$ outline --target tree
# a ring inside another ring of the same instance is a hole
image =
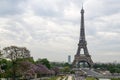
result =
[[[16,72],[17,65],[16,64],[16,60],[22,58],[30,58],[30,51],[24,47],[10,46],[11,47],[7,47],[3,48],[2,53],[6,55],[5,57],[11,59],[12,63],[12,70],[13,74],[12,72],[13,78],[13,80],[15,80],[16,74],[17,70]]]
[[[69,67],[70,69],[71,65],[68,63],[64,63],[63,67]]]
[[[11,77],[11,74],[12,62],[5,59],[1,59],[0,61],[1,69],[5,71],[1,73],[0,76],[3,77]]]
[[[53,69],[55,73],[56,76],[60,71],[61,70],[57,67],[54,67]]]
[[[7,47],[3,48],[3,49],[2,53],[6,55],[6,58],[8,58],[12,60],[16,60],[18,58],[29,58],[30,56],[30,51],[24,47],[10,46],[11,47]]]
[[[93,67],[96,69],[103,70],[108,70],[112,73],[120,73],[120,64],[119,63],[115,64],[116,63],[95,63]]]
[[[18,73],[24,77],[26,80],[27,77],[32,78],[33,78],[37,69],[37,66],[31,62],[27,61],[20,61],[19,63],[18,61],[17,73]]]
[[[67,66],[63,68],[63,72],[65,73],[69,73],[70,71],[70,67]]]
[[[2,51],[0,49],[0,74],[1,73],[5,72],[4,71],[1,67],[3,66],[1,63],[2,55],[4,54],[1,53]]]
[[[36,64],[38,72],[37,70],[37,72],[41,74],[48,74],[49,73],[49,69],[44,65],[40,64]]]
[[[35,62],[43,65],[45,65],[49,70],[51,67],[50,62],[45,58],[46,59],[39,59]]]

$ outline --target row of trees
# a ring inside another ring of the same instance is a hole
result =
[[[11,46],[10,47],[6,47],[1,50],[0,53],[0,77],[3,78],[1,77],[8,78],[13,78],[13,80],[15,80],[15,78],[23,78],[21,79],[26,78],[31,78],[47,76],[56,75],[59,73],[69,73],[74,71],[71,71],[71,65],[67,63],[61,62],[63,63],[55,62],[49,62],[46,58],[44,59],[39,59],[35,61],[34,60],[32,56],[31,58],[30,52],[27,48],[23,47]]]
[[[49,75],[57,75],[59,71],[59,69],[57,67],[53,66],[51,66],[50,62],[46,59],[39,59],[36,61],[34,61],[32,57],[30,55],[30,51],[24,47],[21,47],[12,46],[8,47],[2,48],[4,49],[0,51],[1,56],[0,57],[1,58],[0,63],[1,67],[0,65],[1,69],[0,67],[0,77],[13,78],[13,80],[15,80],[15,78],[31,78]]]
[[[59,73],[74,73],[74,71],[71,71],[71,65],[67,63],[50,62],[46,59],[39,59],[35,61],[33,61],[35,60],[31,57],[30,52],[27,48],[23,47],[9,46],[11,47],[6,47],[1,50],[0,53],[0,77],[13,78],[13,80],[15,80],[15,78],[31,78],[44,76],[57,75]],[[95,63],[93,67],[96,69],[104,70],[108,70],[112,73],[120,73],[120,64],[108,63],[109,64],[101,63]]]
[[[120,73],[120,63],[95,63],[94,66],[95,69],[106,70],[108,70],[112,73]]]
[[[56,68],[58,67],[52,67],[52,68],[47,65],[51,65],[49,64],[49,60],[48,62],[44,62],[48,60],[46,59],[43,59],[35,61],[31,58],[27,58],[25,59],[18,59],[15,61],[14,66],[15,74],[14,74],[12,68],[13,70],[13,66],[12,62],[5,59],[2,59],[0,62],[2,65],[4,62],[5,65],[1,67],[4,72],[0,74],[1,77],[7,77],[5,78],[10,77],[12,77],[13,75],[16,77],[27,78],[31,77],[29,78],[34,78],[35,76],[38,77],[45,76],[54,75],[58,73],[59,71],[57,70],[60,70]]]

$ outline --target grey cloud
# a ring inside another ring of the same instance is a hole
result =
[[[114,0],[105,0],[107,1],[101,0],[100,1],[94,0],[87,0],[84,4],[85,6],[87,19],[91,19],[89,20],[93,19],[97,19],[96,18],[110,15],[119,13],[120,12],[119,9],[119,1],[118,0],[112,1]]]
[[[60,3],[59,2],[62,2],[62,1],[58,0],[58,2],[57,1],[49,1],[45,0],[43,1],[39,1],[33,4],[30,5],[32,5],[31,8],[35,13],[36,14],[40,16],[47,17],[60,17],[62,14],[63,16],[62,12],[63,10],[61,9],[64,9],[62,5],[64,4]],[[63,1],[64,2],[65,2],[67,1]]]
[[[12,15],[13,16],[17,14],[22,14],[24,12],[24,8],[22,8],[22,4],[27,0],[1,0],[0,3],[0,17],[7,16],[11,16]]]
[[[26,27],[24,25],[18,22],[11,19],[9,20],[7,20],[9,21],[4,23],[8,25],[4,25],[2,26],[1,24],[0,31],[1,29],[0,35],[1,35],[0,39],[4,41],[6,40],[7,41],[8,40],[7,44],[8,42],[8,46],[10,42],[11,44],[11,42],[15,44],[20,44],[29,43],[29,41],[33,38],[31,36],[24,27]]]
[[[3,13],[0,12],[0,14],[4,20],[4,18],[11,19],[7,21],[7,22],[1,19],[0,20],[0,30],[6,30],[7,32],[3,31],[0,35],[0,39],[1,39],[0,43],[4,45],[3,42],[8,42],[6,43],[10,45],[14,43],[16,45],[20,45],[28,47],[31,51],[31,54],[36,58],[42,57],[46,57],[51,60],[56,60],[59,58],[63,58],[64,60],[62,61],[66,61],[65,58],[67,58],[67,55],[75,55],[77,49],[77,45],[79,37],[80,23],[80,14],[79,14],[81,7],[82,2],[79,0],[51,0],[48,4],[48,0],[39,0],[29,1],[21,0],[13,2],[13,3],[9,1],[5,0],[4,4],[9,5],[7,6],[6,6],[1,5],[0,7]],[[98,0],[83,0],[84,7],[85,11],[85,21],[86,35],[88,44],[88,48],[93,56],[93,59],[99,62],[101,58],[98,58],[98,56],[102,56],[103,54],[110,55],[115,55],[111,53],[116,53],[114,54],[118,55],[120,46],[119,47],[120,39],[120,38],[115,36],[120,34],[119,21],[120,21],[119,16],[120,15],[118,10],[119,6],[119,4],[118,6],[119,1],[106,0],[106,1],[102,0],[100,1],[101,3],[100,4]],[[75,11],[74,13],[70,14],[68,12],[68,16],[65,16],[64,10],[68,10]],[[4,15],[9,15],[9,17],[2,16],[3,14],[4,12]],[[4,11],[1,7],[2,6],[4,6]],[[54,56],[58,57],[53,59],[53,55]],[[94,3],[98,3],[97,7]],[[13,13],[8,13],[8,11],[10,11]],[[13,5],[9,8],[8,6]],[[1,4],[4,2],[2,0]],[[112,57],[115,58],[116,56]],[[66,9],[69,8],[71,9]],[[24,11],[25,8],[25,13]],[[111,61],[113,60],[112,58]]]
[[[31,6],[31,10],[35,11],[34,12],[34,14],[35,14],[42,17],[46,18],[50,18],[51,20],[55,20],[54,21],[59,23],[70,22],[75,24],[79,22],[78,20],[80,19],[78,17],[76,21],[76,19],[69,18],[69,19],[64,17],[66,17],[65,13],[64,15],[64,11],[66,8],[70,8],[70,10],[74,10],[71,8],[71,4],[75,5],[77,7],[79,6],[75,4],[79,3],[80,6],[82,3],[82,1],[74,0],[59,0],[55,1],[57,0],[50,1],[44,0],[45,1],[40,1],[30,4]],[[80,11],[79,9],[78,12]],[[69,17],[71,17],[70,15]]]

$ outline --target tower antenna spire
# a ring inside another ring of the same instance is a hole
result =
[[[82,10],[83,8],[83,1],[82,3]]]

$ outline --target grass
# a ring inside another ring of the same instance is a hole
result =
[[[51,77],[50,79],[47,80],[57,80],[58,76],[53,76],[55,77]]]
[[[72,75],[72,80],[76,80],[75,79]]]
[[[120,80],[120,78],[113,78],[110,80]]]
[[[68,76],[64,79],[67,80],[68,80]]]
[[[59,80],[63,80],[65,76],[61,76],[61,79]]]
[[[86,80],[98,80],[92,77],[87,77]]]

